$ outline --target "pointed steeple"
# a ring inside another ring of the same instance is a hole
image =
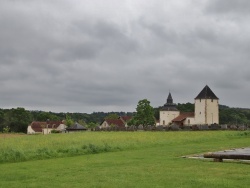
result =
[[[219,99],[213,92],[209,87],[209,86],[206,85],[203,89],[197,96],[195,99]]]
[[[173,99],[170,92],[169,93],[167,100],[167,104],[173,104]]]
[[[167,99],[167,101],[161,109],[163,111],[178,111],[177,107],[176,109],[176,104],[173,103],[173,99],[171,94],[170,91]]]

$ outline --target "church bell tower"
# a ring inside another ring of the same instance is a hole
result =
[[[160,125],[166,126],[170,124],[174,118],[180,115],[180,111],[176,108],[176,104],[173,103],[173,99],[171,94],[169,91],[169,94],[167,98],[167,100],[163,107],[160,108]]]

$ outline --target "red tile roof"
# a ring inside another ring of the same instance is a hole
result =
[[[175,122],[180,122],[184,120],[188,117],[194,117],[194,112],[184,112],[182,113],[171,121]]]
[[[54,128],[56,129],[60,124],[64,124],[63,123],[62,121],[51,121],[47,122],[45,121],[43,122],[33,121],[30,125],[32,129],[36,132],[42,132],[42,129],[45,128]],[[47,125],[48,123],[48,127]]]
[[[120,119],[106,119],[105,121],[107,122],[109,126],[111,125],[115,125],[119,127],[125,127],[125,126],[124,122]]]
[[[127,122],[131,119],[133,118],[130,116],[120,116],[120,120],[121,119],[126,122]]]

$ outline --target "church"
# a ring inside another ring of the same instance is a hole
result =
[[[206,85],[194,100],[195,110],[194,112],[180,112],[176,107],[176,105],[177,104],[173,103],[173,99],[171,93],[169,93],[167,100],[163,107],[160,108],[160,117],[159,124],[163,126],[167,126],[171,124],[176,124],[182,126],[203,125],[219,124],[219,99],[207,85]]]

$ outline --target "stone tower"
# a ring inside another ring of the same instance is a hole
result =
[[[167,101],[164,105],[160,110],[160,125],[161,125],[165,126],[170,124],[174,118],[180,115],[180,111],[176,108],[176,104],[173,103],[173,99],[170,92],[169,91],[168,99],[167,97]]]
[[[195,123],[198,124],[208,124],[208,125],[216,123],[217,124],[219,124],[219,99],[207,85],[203,88],[203,89],[198,95],[195,99]]]

